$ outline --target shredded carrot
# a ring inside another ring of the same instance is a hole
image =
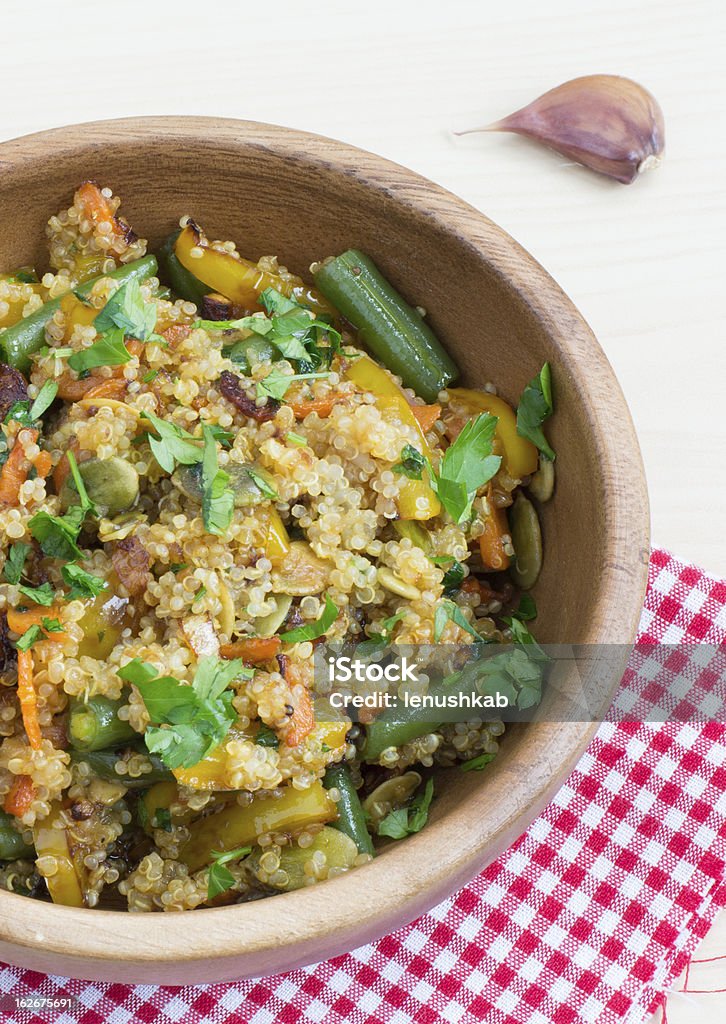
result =
[[[92,221],[95,225],[106,222],[111,224],[115,234],[125,234],[125,229],[118,221],[114,213],[110,200],[104,196],[99,186],[95,182],[85,181],[78,190],[75,197],[79,202],[86,218]]]
[[[31,777],[27,775],[18,775],[14,779],[4,801],[3,808],[6,813],[19,818],[28,811],[35,798],[35,789]]]
[[[290,404],[296,418],[300,420],[305,418],[310,413],[315,412],[321,418],[327,418],[330,414],[334,406],[341,396],[335,396],[327,398],[307,401],[302,401]]]
[[[33,683],[33,675],[34,667],[32,650],[18,650],[18,698],[21,710],[23,723],[30,746],[37,750],[41,748],[42,738],[38,717],[36,692]]]
[[[52,469],[52,457],[49,451],[42,450],[33,460],[33,464],[40,478],[45,479]]]
[[[44,618],[53,619],[59,617],[61,610],[59,606],[53,605],[49,607],[37,605],[32,608],[22,611],[10,608],[7,611],[7,621],[9,629],[21,636],[34,625],[41,625]],[[62,642],[65,638],[65,634],[57,633],[51,633],[48,638]]]
[[[431,430],[436,422],[441,417],[441,406],[437,404],[431,405],[411,405],[411,411],[418,422],[421,428],[425,433]]]
[[[125,378],[107,378],[99,383],[95,384],[86,391],[83,397],[87,399],[98,398],[109,398],[117,400],[121,400],[126,396],[127,382]]]
[[[57,465],[53,473],[53,483],[56,493],[59,494],[70,472],[70,464],[66,453],[64,453]],[[68,449],[73,453],[77,460],[80,447],[77,437],[73,439]]]
[[[505,510],[494,506],[492,499],[492,490],[491,485],[486,493],[490,511],[483,524],[483,531],[479,539],[481,557],[484,568],[490,571],[500,571],[506,569],[510,563],[510,559],[504,548],[503,537],[509,533],[509,529]]]
[[[274,657],[278,652],[281,646],[280,636],[274,636],[267,638],[246,638],[230,643],[221,645],[220,656],[225,659],[240,658],[247,663],[252,664],[264,663]]]
[[[290,719],[290,725],[285,738],[285,742],[288,747],[294,747],[301,743],[309,734],[315,726],[314,710],[310,691],[302,683],[298,688],[299,696],[297,700],[293,714]]]
[[[144,343],[137,339],[132,337],[125,339],[125,346],[131,355],[134,356],[139,357],[143,351],[144,347]],[[115,372],[123,373],[123,366],[113,368]]]
[[[16,506],[19,504],[19,494],[22,484],[27,480],[30,464],[26,458],[24,448],[16,437],[15,443],[0,473],[0,504]],[[32,430],[32,442],[37,441],[38,431]]]

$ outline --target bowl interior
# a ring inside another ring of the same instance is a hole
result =
[[[556,411],[547,432],[558,455],[555,499],[541,509],[546,562],[536,589],[538,639],[549,642],[631,642],[644,590],[648,542],[647,507],[640,458],[628,412],[608,364],[586,324],[545,272],[504,233],[457,199],[399,167],[331,141],[254,124],[193,119],[144,119],[64,129],[0,146],[0,271],[28,262],[46,268],[45,223],[51,214],[67,206],[78,183],[90,177],[123,197],[122,213],[153,250],[186,212],[203,225],[210,238],[234,238],[244,256],[275,254],[292,270],[307,277],[310,262],[353,246],[368,252],[408,299],[425,307],[432,324],[462,369],[462,382],[477,387],[491,380],[512,404],[546,359],[552,363]],[[544,723],[510,731],[506,754],[482,775],[443,774],[432,823],[421,835],[384,854],[376,864],[362,870],[372,879],[388,874],[396,915],[378,913],[379,923],[388,928],[452,889],[522,829],[570,767],[593,729],[583,723]],[[272,901],[296,918],[313,914],[322,897],[308,890]],[[333,923],[341,937],[349,933],[338,909],[353,881],[338,878]],[[404,880],[415,864],[424,865],[415,900]],[[256,905],[222,911],[250,921]],[[195,923],[220,914],[212,911],[191,915]],[[313,956],[332,951],[318,943]],[[249,948],[238,933],[235,949]],[[272,941],[254,930],[260,944]],[[122,929],[143,927],[134,920]]]

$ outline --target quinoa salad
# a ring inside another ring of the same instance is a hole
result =
[[[251,261],[230,241],[211,240],[187,214],[154,250],[123,218],[111,189],[84,181],[68,207],[47,221],[48,267],[5,268],[0,281],[0,889],[68,906],[149,912],[183,910],[244,902],[311,885],[358,867],[426,825],[438,770],[480,771],[495,757],[505,724],[493,716],[445,724],[413,722],[363,708],[357,720],[331,713],[316,690],[313,663],[316,645],[344,640],[385,658],[390,645],[458,645],[477,652],[490,643],[537,646],[529,630],[537,610],[530,594],[543,562],[538,507],[553,495],[555,457],[542,428],[553,410],[550,368],[523,367],[526,386],[515,408],[498,396],[494,382],[479,390],[455,386],[459,371],[427,322],[425,294],[402,296],[368,256],[354,249],[311,265],[307,281],[289,272],[274,255]],[[508,667],[512,690],[525,707],[525,676]]]

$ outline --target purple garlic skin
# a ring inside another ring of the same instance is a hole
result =
[[[611,75],[593,75],[573,79],[548,91],[528,105],[484,130],[513,132],[533,139],[593,170],[625,184],[631,183],[644,171],[659,165],[664,151],[665,141],[663,113],[656,99],[642,86],[630,79]]]

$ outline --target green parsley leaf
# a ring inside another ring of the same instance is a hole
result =
[[[442,581],[445,593],[453,593],[459,589],[465,577],[465,566],[451,556],[434,556],[429,559],[439,567],[448,566]]]
[[[80,507],[83,512],[97,515],[97,511],[95,505],[89,497],[83,479],[81,475],[73,452],[69,450],[67,453],[67,457],[74,485],[80,499]]]
[[[201,319],[194,321],[193,328],[201,328],[208,331],[215,330],[225,331],[230,330],[249,330],[261,336],[268,334],[273,328],[272,321],[262,314],[255,314],[234,320],[218,321]]]
[[[240,659],[226,661],[213,657],[200,658],[192,685],[187,685],[170,676],[148,678],[150,667],[136,659],[118,672],[119,676],[133,681],[144,701],[151,723],[143,736],[148,750],[159,755],[167,768],[192,767],[209,754],[224,738],[238,715],[232,706],[233,692],[228,689],[229,683],[238,678],[249,678],[254,671],[245,667]]]
[[[365,657],[376,652],[390,642],[392,633],[394,628],[397,623],[406,617],[406,612],[400,612],[384,620],[381,624],[381,632],[372,633],[368,638],[357,645],[356,650],[356,656],[360,656]]]
[[[545,436],[541,426],[545,420],[551,416],[554,410],[551,385],[551,372],[549,363],[545,363],[538,375],[529,382],[521,396],[517,411],[517,433],[533,442],[542,453],[550,460],[554,460],[556,456]]]
[[[47,607],[52,606],[54,599],[54,590],[50,583],[47,582],[38,587],[19,585],[18,590],[36,604]]]
[[[417,796],[408,807],[401,808],[392,811],[378,824],[378,834],[395,839],[400,839],[418,832],[423,828],[428,819],[428,813],[433,796],[434,786],[433,779],[428,779],[424,791]]]
[[[138,658],[134,658],[121,668],[117,670],[117,674],[121,679],[132,683],[137,686],[141,683],[145,683],[157,677],[157,670],[151,665],[142,661]]]
[[[40,625],[35,624],[30,626],[24,634],[17,640],[16,645],[17,650],[22,651],[28,650],[39,640],[43,639],[45,635]]]
[[[195,593],[194,598],[192,602],[192,609],[195,604],[205,596],[207,592],[206,586],[203,583]]]
[[[22,269],[18,270],[12,275],[15,280],[20,283],[37,283],[38,279],[34,271],[29,271]]]
[[[263,723],[260,727],[255,738],[255,744],[261,746],[266,747],[277,748],[279,745],[279,740],[275,732],[268,726]]]
[[[31,420],[29,411],[30,403],[26,400],[21,400],[13,403],[9,408],[6,414],[3,422],[8,423],[15,422],[24,427],[33,427],[33,421]]]
[[[226,852],[212,851],[214,862],[209,868],[208,881],[208,899],[210,900],[221,893],[227,891],[234,885],[236,880],[232,874],[224,865],[234,860],[238,860],[250,854],[253,847],[247,846]]]
[[[42,626],[46,633],[52,633],[63,632],[64,628],[60,621],[56,618],[51,619],[44,616],[41,620]]]
[[[493,761],[496,755],[493,753],[483,753],[475,757],[464,762],[460,766],[460,770],[464,772],[473,771],[482,771],[487,765]]]
[[[173,423],[164,420],[149,412],[143,412],[141,418],[148,419],[159,436],[149,435],[149,442],[152,452],[161,468],[169,473],[173,472],[177,463],[185,465],[193,465],[202,461],[203,457],[203,451],[199,444],[198,440],[182,428]]]
[[[154,301],[145,304],[138,279],[130,278],[120,286],[95,318],[94,325],[99,333],[115,328],[141,341],[145,341],[153,334],[157,317],[157,309]]]
[[[534,598],[528,593],[522,593],[518,607],[513,614],[513,617],[523,622],[532,620],[536,618],[538,613]]]
[[[72,506],[64,516],[56,517],[44,511],[37,512],[29,522],[28,526],[31,534],[39,543],[45,555],[70,561],[83,557],[83,553],[76,543],[86,512],[81,506]]]
[[[266,377],[257,382],[257,397],[270,397],[278,401],[283,399],[293,381],[299,380],[324,379],[328,377],[330,373],[309,373],[288,375],[281,370],[273,367]]]
[[[216,442],[213,433],[205,424],[203,428],[204,444],[201,479],[202,487],[202,508],[204,525],[208,532],[220,536],[224,536],[231,522],[234,508],[234,493],[228,485],[230,480],[229,474],[219,468]]]
[[[154,381],[159,373],[159,369],[152,369],[142,376],[142,383],[150,383]]]
[[[61,574],[64,582],[71,588],[65,599],[71,601],[79,599],[94,598],[104,591],[108,586],[107,582],[100,577],[86,571],[79,565],[73,562],[65,564],[61,569]]]
[[[10,547],[3,569],[4,576],[8,583],[13,584],[18,584],[23,575],[24,564],[31,549],[31,545],[17,542]]]
[[[68,358],[68,366],[79,374],[97,367],[122,365],[130,361],[132,357],[125,345],[123,330],[117,328],[108,331],[89,347],[76,352]]]
[[[337,619],[339,609],[326,593],[324,610],[316,622],[307,624],[281,634],[280,638],[283,643],[295,643],[312,640],[324,635]]]
[[[54,380],[47,380],[42,386],[36,398],[30,408],[29,413],[31,421],[36,421],[41,418],[44,413],[54,401],[58,391],[58,383]]]
[[[173,574],[177,574],[184,569],[188,567],[188,563],[173,563],[168,567]]]
[[[406,444],[401,451],[400,462],[392,467],[394,473],[405,475],[409,479],[421,480],[423,471],[426,465],[426,460],[420,452],[409,444]]]
[[[501,463],[501,458],[492,454],[492,443],[498,419],[488,413],[482,413],[467,423],[457,438],[447,449],[441,461],[438,473],[432,474],[432,485],[440,500],[456,524],[460,523],[471,514],[471,505],[477,490],[494,476]]]
[[[266,478],[251,467],[247,467],[247,474],[255,484],[263,496],[275,501],[278,497],[277,491],[271,486]]]
[[[295,311],[299,308],[297,303],[284,296],[279,292],[272,288],[267,288],[259,295],[258,300],[268,314],[271,313],[284,314],[290,312]]]
[[[234,433],[223,428],[217,424],[207,424],[207,427],[216,441],[224,448],[230,448],[235,438],[235,434]]]
[[[293,432],[289,432],[286,436],[286,440],[293,444],[297,446],[306,446],[308,442],[306,438],[298,434]]]
[[[451,621],[463,629],[478,641],[483,642],[484,640],[472,626],[465,617],[459,606],[450,600],[443,600],[437,606],[434,618],[434,643],[438,643],[440,640],[447,622]]]

